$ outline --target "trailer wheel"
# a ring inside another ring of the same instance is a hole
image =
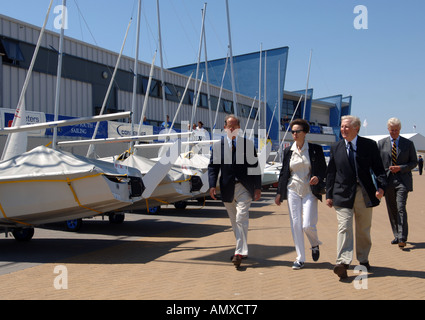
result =
[[[67,231],[76,232],[77,232],[81,229],[82,225],[82,219],[75,219],[71,220],[67,220],[65,223],[65,227]]]
[[[20,229],[15,229],[12,231],[13,237],[14,235],[15,240],[22,242],[30,241],[32,238],[34,234],[34,228],[18,228]]]
[[[186,208],[187,204],[187,202],[185,201],[179,201],[174,203],[174,207],[177,209],[181,209],[182,210]]]
[[[154,207],[149,207],[149,213],[152,214],[158,214],[160,212],[161,208],[160,206],[152,206]]]
[[[120,224],[124,222],[125,218],[125,214],[123,213],[110,213],[108,214],[109,218],[109,222],[113,224]]]

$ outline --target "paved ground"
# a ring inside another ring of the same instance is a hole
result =
[[[195,205],[184,211],[164,208],[159,216],[127,215],[127,220],[121,225],[112,225],[99,219],[86,220],[82,232],[77,234],[64,232],[59,225],[37,230],[33,240],[28,243],[18,243],[10,238],[0,238],[0,299],[59,299],[96,299],[219,300],[352,299],[425,299],[425,215],[424,202],[425,176],[419,176],[417,170],[414,174],[415,191],[409,195],[408,206],[410,234],[408,244],[404,250],[390,244],[392,238],[385,203],[374,209],[372,233],[373,243],[370,259],[372,270],[361,282],[356,277],[365,275],[355,273],[356,262],[351,266],[347,281],[340,281],[332,270],[336,255],[336,219],[334,210],[328,208],[322,203],[319,207],[319,235],[322,241],[320,261],[313,262],[309,253],[305,268],[297,271],[291,268],[295,256],[286,203],[279,208],[273,204],[274,193],[264,193],[263,199],[252,207],[249,236],[250,252],[241,269],[236,271],[229,259],[234,249],[234,238],[224,208],[215,202],[209,202],[201,211]],[[63,285],[67,285],[67,289],[56,289]],[[67,282],[62,280],[67,274]]]

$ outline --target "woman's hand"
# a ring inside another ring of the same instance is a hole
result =
[[[319,182],[319,178],[317,176],[313,176],[310,180],[309,184],[312,185],[317,185]]]
[[[281,205],[281,200],[280,202],[281,195],[279,194],[277,194],[275,198],[275,204],[279,206]]]

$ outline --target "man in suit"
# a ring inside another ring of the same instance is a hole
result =
[[[342,116],[341,121],[341,130],[342,139],[332,145],[330,152],[330,160],[328,165],[326,183],[326,204],[330,207],[335,207],[338,223],[337,246],[337,258],[334,272],[342,279],[347,277],[347,270],[353,258],[354,244],[353,221],[355,219],[356,228],[355,232],[356,244],[356,255],[359,262],[369,270],[369,255],[371,247],[371,238],[370,234],[372,218],[372,208],[378,205],[385,192],[386,184],[385,172],[376,142],[358,135],[361,125],[360,119],[354,116]]]
[[[225,118],[225,124],[224,128],[227,134],[225,137],[221,137],[221,141],[214,144],[208,168],[210,192],[211,199],[216,199],[217,190],[216,189],[218,179],[220,174],[219,182],[221,197],[228,213],[236,240],[236,248],[232,261],[236,268],[239,268],[242,258],[247,257],[248,253],[247,237],[249,222],[249,210],[252,200],[256,201],[260,199],[261,195],[261,171],[259,167],[256,151],[253,142],[238,135],[240,127],[239,119],[234,115],[230,115]]]
[[[405,138],[400,136],[401,124],[400,120],[396,118],[392,118],[388,120],[387,125],[390,136],[379,141],[378,145],[383,163],[388,179],[388,187],[386,191],[385,198],[391,226],[394,236],[394,240],[390,243],[397,244],[401,248],[405,248],[408,235],[408,224],[406,206],[408,192],[413,191],[413,182],[411,170],[415,168],[417,164],[416,150],[413,142]]]

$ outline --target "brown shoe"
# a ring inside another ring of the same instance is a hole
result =
[[[338,264],[333,268],[334,273],[338,275],[340,279],[344,279],[348,277],[347,273],[348,265],[346,264]]]
[[[401,239],[398,243],[399,248],[404,248],[406,246],[406,242],[402,240]]]
[[[242,255],[237,254],[233,256],[232,261],[232,262],[236,268],[239,268],[241,264],[242,259]]]

